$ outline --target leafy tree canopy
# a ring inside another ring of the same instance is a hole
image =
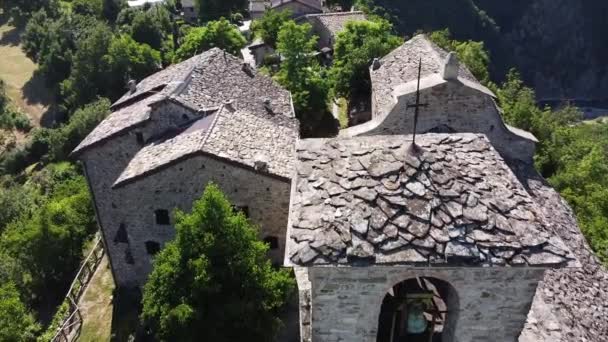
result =
[[[20,299],[18,290],[12,282],[8,282],[0,281],[0,341],[10,341],[21,342],[36,341],[35,337],[40,328],[21,300]]]
[[[190,29],[184,38],[181,45],[175,54],[176,62],[182,61],[201,53],[214,47],[220,48],[234,55],[238,55],[240,51],[246,44],[246,40],[240,32],[238,28],[222,17],[219,21],[213,21],[202,27],[198,27]]]
[[[369,67],[374,58],[382,57],[400,45],[403,41],[398,37],[393,35],[391,24],[383,20],[376,21],[355,21],[347,23],[344,30],[338,34],[334,47],[334,62],[330,71],[333,84],[333,92],[335,96],[348,98],[352,95],[359,96],[371,93],[371,81],[369,75]]]
[[[264,13],[263,16],[253,21],[251,25],[251,30],[255,36],[263,40],[267,44],[274,48],[276,47],[278,36],[282,26],[287,22],[291,20],[292,14],[289,10],[281,11],[269,10]]]
[[[311,35],[311,28],[310,24],[297,25],[294,21],[290,20],[283,24],[278,34],[277,50],[283,59],[279,71],[276,76],[277,81],[291,91],[296,113],[301,122],[302,131],[312,131],[325,112],[328,88],[328,83],[325,76],[325,70],[321,68],[314,55],[318,37]]]
[[[72,0],[72,12],[83,15],[87,15],[95,17],[101,17],[103,9],[103,0]]]
[[[162,6],[152,6],[149,10],[145,11],[140,10],[135,12],[130,27],[131,36],[138,42],[150,45],[150,46],[156,50],[161,50],[163,43],[168,35],[172,30],[170,18],[170,14],[167,9]]]
[[[257,238],[257,230],[242,213],[235,212],[229,202],[216,185],[209,183],[200,200],[194,201],[192,213],[176,212],[176,238],[166,246],[155,258],[153,270],[144,289],[142,318],[159,340],[167,341],[272,341],[280,324],[276,314],[293,288],[293,281],[285,270],[274,270],[266,256],[268,247]]]

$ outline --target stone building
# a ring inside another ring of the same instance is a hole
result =
[[[82,162],[94,199],[97,217],[106,244],[115,281],[118,286],[135,286],[143,284],[151,268],[151,258],[174,234],[172,211],[176,208],[189,210],[193,201],[201,196],[205,186],[211,181],[219,185],[235,206],[244,211],[261,229],[261,237],[271,245],[270,258],[279,263],[283,255],[288,210],[291,172],[294,146],[299,136],[299,124],[294,115],[290,93],[274,83],[270,78],[258,74],[239,59],[216,48],[172,66],[141,81],[112,106],[113,112],[92,131],[73,152]]]
[[[271,0],[269,8],[276,11],[281,11],[288,10],[292,12],[294,18],[302,16],[307,14],[318,13],[323,13],[323,4],[321,0]]]
[[[181,0],[182,10],[182,14],[185,20],[189,22],[196,22],[198,18],[198,14],[196,11],[196,7],[194,3],[194,0]]]
[[[359,11],[355,11],[351,12],[338,12],[314,14],[309,14],[299,18],[298,23],[307,22],[311,24],[313,33],[319,37],[318,44],[318,49],[328,48],[333,49],[333,46],[336,40],[337,34],[343,30],[347,22],[354,21],[363,21],[367,19],[364,13]]]
[[[249,0],[249,3],[248,8],[249,14],[252,19],[256,19],[262,17],[264,13],[270,6],[270,1],[268,0]]]
[[[468,133],[440,134],[429,133],[417,137],[419,150],[411,149],[412,137],[403,135],[301,140],[297,147],[297,162],[293,180],[285,265],[296,267],[301,304],[301,333],[303,341],[431,341],[430,336],[417,334],[428,329],[417,331],[412,318],[417,311],[421,320],[434,322],[430,332],[442,341],[516,341],[522,330],[539,282],[548,268],[577,267],[576,257],[553,230],[552,222],[544,217],[540,204],[527,191],[507,164],[484,135]],[[424,315],[414,308],[423,306]]]
[[[371,121],[352,127],[341,132],[343,136],[373,135],[382,134],[409,134],[413,131],[414,111],[406,106],[415,102],[419,62],[422,61],[420,88],[421,103],[428,105],[424,109],[424,115],[420,116],[417,128],[417,133],[436,132],[469,132],[486,134],[494,146],[505,157],[527,161],[531,161],[535,151],[536,138],[529,133],[505,124],[501,119],[500,110],[495,101],[495,95],[487,88],[479,83],[467,68],[459,63],[454,53],[450,55],[430,41],[425,35],[418,35],[379,60],[375,60],[370,68],[372,87],[371,101],[372,109]]]

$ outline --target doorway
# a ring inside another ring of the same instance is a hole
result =
[[[415,277],[403,281],[392,287],[384,297],[379,317],[377,342],[451,342],[457,317],[458,303],[456,291],[449,283],[432,277]]]

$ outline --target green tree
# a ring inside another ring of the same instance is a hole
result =
[[[111,23],[115,22],[120,11],[127,6],[126,2],[123,0],[103,0],[102,11],[103,17]]]
[[[206,26],[193,28],[188,31],[175,55],[176,62],[182,61],[201,53],[214,47],[220,48],[234,55],[238,55],[240,51],[246,44],[246,40],[236,26],[232,25],[228,20],[221,18],[221,20],[209,22]]]
[[[102,0],[72,0],[72,10],[74,13],[96,17],[101,17],[102,15],[103,5]]]
[[[513,69],[508,73],[505,81],[497,91],[499,103],[504,112],[503,116],[506,122],[512,125],[525,130],[532,131],[534,118],[541,115],[541,111],[536,105],[535,92],[530,88],[525,86],[519,73]]]
[[[88,104],[74,112],[69,118],[69,122],[53,130],[49,139],[49,159],[53,161],[66,160],[70,152],[110,113],[110,101],[104,97],[94,102]]]
[[[251,30],[257,38],[262,39],[267,44],[276,49],[276,45],[280,29],[285,23],[291,20],[292,12],[288,10],[283,11],[267,10],[263,16],[253,21],[251,25]]]
[[[147,44],[156,50],[161,50],[163,43],[171,29],[169,15],[170,15],[167,10],[160,6],[155,6],[146,11],[138,11],[134,16],[130,25],[131,35],[136,42]]]
[[[51,188],[49,198],[30,216],[25,216],[9,224],[0,238],[0,249],[19,264],[23,271],[20,277],[24,283],[22,291],[24,298],[31,298],[37,304],[54,302],[63,295],[63,291],[59,292],[55,289],[65,289],[72,279],[74,272],[78,267],[81,259],[84,244],[96,230],[93,209],[88,190],[84,177],[79,176],[75,178],[62,181],[57,184],[49,184]]]
[[[295,109],[302,126],[303,131],[312,131],[325,112],[326,106],[328,86],[324,71],[319,65],[314,55],[318,37],[311,35],[311,24],[298,25],[290,20],[283,25],[278,35],[277,50],[283,59],[279,71],[276,76],[277,81],[288,89],[292,94]]]
[[[344,30],[338,34],[334,47],[334,62],[330,71],[333,87],[333,92],[335,97],[367,96],[371,91],[371,81],[369,75],[369,67],[374,58],[382,57],[400,45],[402,40],[391,33],[393,27],[386,21],[380,20],[378,21],[355,21],[347,23]]]
[[[257,238],[257,230],[242,213],[234,211],[229,202],[216,185],[209,183],[200,200],[195,201],[191,213],[176,212],[176,238],[166,246],[155,258],[153,270],[144,289],[142,318],[159,340],[170,341],[272,341],[280,324],[276,314],[293,288],[293,281],[286,271],[273,269],[266,255],[268,247]]]
[[[59,11],[60,6],[58,0],[5,0],[1,8],[8,12],[14,24],[20,27],[25,26],[33,14],[41,10],[45,10],[51,17],[57,16]]]
[[[142,44],[138,43],[129,36],[125,35],[120,35],[113,38],[109,45],[107,53],[104,57],[104,62],[107,66],[108,71],[112,76],[106,96],[112,98],[116,98],[120,96],[124,93],[125,86],[130,79],[140,80],[161,69],[161,60],[160,53],[146,44]]]
[[[584,124],[575,126],[563,126],[556,130],[552,138],[549,148],[556,160],[555,174],[548,180],[554,186],[573,208],[582,231],[590,245],[604,263],[608,263],[608,209],[608,124]]]
[[[72,69],[69,78],[61,83],[61,93],[64,98],[64,106],[68,109],[76,108],[90,102],[98,96],[103,96],[107,94],[110,76],[107,71],[103,58],[107,53],[112,37],[112,33],[109,27],[105,23],[98,22],[90,27],[87,33],[78,41],[77,48],[72,61]]]
[[[8,341],[21,342],[36,341],[35,337],[40,328],[21,300],[17,289],[12,282],[0,281],[0,341]]]

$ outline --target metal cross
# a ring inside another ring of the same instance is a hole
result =
[[[420,107],[428,107],[428,103],[420,104],[420,84],[421,76],[422,58],[420,58],[419,62],[417,86],[416,95],[416,100],[415,104],[407,104],[406,109],[410,108],[414,108],[415,111],[414,116],[414,121],[413,138],[412,147],[417,150],[416,140],[416,136],[417,126],[419,111]]]

